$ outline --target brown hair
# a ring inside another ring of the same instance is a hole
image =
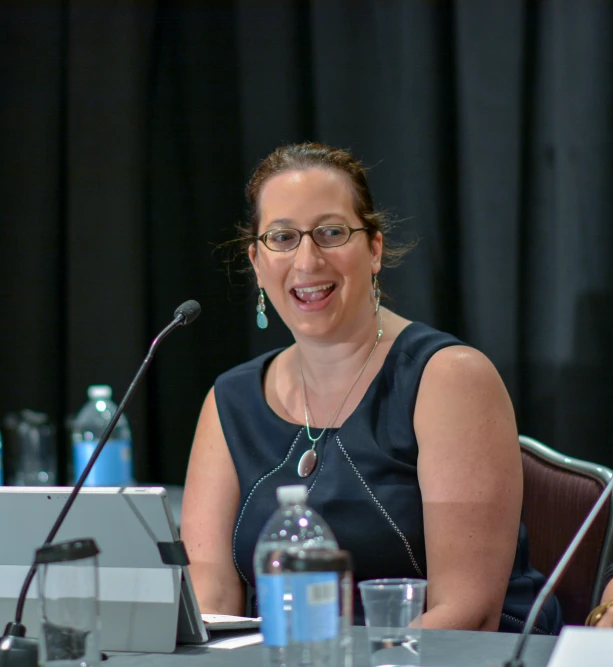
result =
[[[382,264],[386,267],[398,266],[403,255],[412,249],[415,244],[397,245],[390,242],[385,238],[393,225],[385,212],[375,210],[371,193],[366,176],[365,169],[360,162],[347,151],[331,147],[322,143],[307,143],[284,145],[276,149],[257,166],[246,187],[246,196],[249,207],[249,218],[247,226],[238,226],[239,238],[246,251],[258,235],[260,219],[259,200],[262,188],[269,179],[279,174],[289,171],[315,169],[335,169],[347,175],[352,187],[355,212],[365,226],[370,239],[379,231],[384,237]]]

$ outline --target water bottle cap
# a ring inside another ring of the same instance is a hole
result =
[[[292,504],[305,504],[307,497],[307,485],[288,485],[278,487],[276,491],[278,503],[281,505]]]
[[[110,386],[106,385],[93,385],[88,388],[87,393],[89,400],[100,399],[110,399],[112,396],[112,390]]]

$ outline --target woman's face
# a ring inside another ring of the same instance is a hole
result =
[[[250,247],[249,253],[258,281],[284,322],[296,336],[344,338],[358,323],[360,318],[372,317],[374,310],[372,291],[372,275],[379,272],[381,265],[382,237],[379,232],[370,242],[366,231],[354,232],[345,246],[321,248],[308,236],[303,236],[297,249],[286,252],[273,252],[260,241]],[[265,183],[260,194],[260,223],[258,235],[276,228],[292,228],[307,231],[324,224],[344,224],[351,228],[365,227],[354,211],[351,186],[348,177],[339,171],[314,168],[304,171],[291,171],[274,176]]]

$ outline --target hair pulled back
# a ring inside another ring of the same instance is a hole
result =
[[[263,160],[255,169],[246,187],[246,196],[249,207],[248,225],[239,227],[239,237],[246,250],[258,235],[260,220],[259,200],[263,186],[272,177],[290,171],[316,169],[336,170],[346,175],[351,185],[355,213],[367,229],[367,234],[371,240],[379,231],[384,236],[382,266],[391,267],[398,265],[403,255],[413,247],[391,245],[386,236],[392,226],[384,212],[375,210],[372,196],[366,177],[366,170],[356,158],[347,151],[319,143],[308,143],[281,145]]]

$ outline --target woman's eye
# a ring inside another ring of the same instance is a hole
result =
[[[343,235],[343,228],[339,227],[326,227],[322,229],[324,236],[330,237],[334,237]]]
[[[270,235],[269,236],[270,241],[274,243],[284,243],[289,241],[293,239],[294,235],[288,232],[278,232]]]

